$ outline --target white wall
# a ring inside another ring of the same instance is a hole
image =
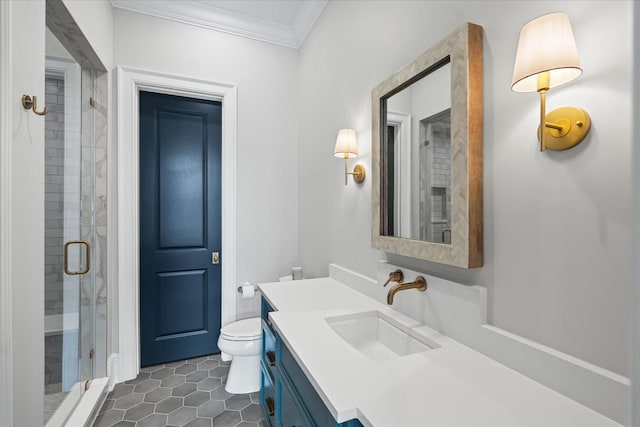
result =
[[[631,355],[632,377],[631,375],[632,389],[631,406],[632,414],[631,418],[632,426],[640,427],[640,263],[635,262],[633,276],[633,315],[631,341],[633,345]],[[640,168],[636,167],[632,169],[634,173],[633,186],[634,204],[633,239],[633,257],[636,261],[640,256]],[[640,46],[640,6],[634,2],[633,7],[634,31],[633,45],[636,52]],[[640,110],[640,84],[635,80],[634,85],[634,98],[633,107],[634,117],[638,117]],[[636,144],[633,151],[633,161],[634,165],[640,165],[640,147]],[[634,54],[633,75],[640,73],[640,55]],[[638,141],[640,136],[640,123],[636,120],[634,124],[634,141]]]
[[[296,123],[297,51],[167,20],[115,9],[115,61],[116,65],[238,85],[237,173],[237,283],[274,281],[290,272],[290,267],[297,264],[297,162]],[[237,311],[244,312],[241,299]]]
[[[629,375],[629,300],[632,264],[631,259],[631,103],[632,23],[631,2],[515,2],[499,1],[453,2],[351,1],[329,2],[300,51],[298,126],[299,154],[299,235],[301,260],[307,275],[325,276],[330,261],[370,277],[376,277],[376,261],[387,256],[391,262],[467,284],[476,284],[488,287],[489,323],[620,374]],[[371,177],[361,186],[343,184],[342,163],[331,155],[338,128],[353,127],[357,131],[362,161],[371,171],[371,89],[461,24],[468,21],[484,26],[484,267],[466,270],[390,255],[371,249]],[[568,152],[539,152],[536,136],[539,103],[537,94],[518,94],[509,90],[519,29],[534,17],[561,10],[570,15],[585,73],[577,81],[549,92],[548,109],[572,104],[588,110],[594,122],[588,140]]]

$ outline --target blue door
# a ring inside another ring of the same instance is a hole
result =
[[[214,253],[219,252],[221,244],[221,103],[217,102],[146,92],[140,92],[140,185],[139,189],[140,247],[140,311],[141,367],[220,352],[217,345],[221,322],[221,264],[214,262]]]

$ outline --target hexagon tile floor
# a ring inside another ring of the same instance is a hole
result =
[[[93,426],[98,427],[149,427],[172,426],[203,427],[262,427],[266,426],[259,402],[259,393],[233,395],[226,392],[224,388],[229,368],[229,362],[220,361],[220,354],[143,368],[137,378],[115,386],[113,391],[107,397]]]

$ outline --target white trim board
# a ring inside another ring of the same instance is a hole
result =
[[[91,379],[91,387],[83,394],[81,399],[76,405],[64,426],[76,426],[89,427],[93,426],[99,411],[105,400],[108,392],[107,388],[109,380],[107,377]],[[45,426],[49,427],[49,423]],[[67,400],[66,398],[63,405]]]
[[[397,294],[393,307],[400,312],[432,328],[553,390],[570,398],[626,426],[629,410],[630,382],[628,378],[491,325],[487,324],[487,289],[481,286],[468,286],[401,267],[407,281],[418,275],[424,275],[428,284],[428,290],[422,294]],[[379,261],[377,280],[359,274],[335,264],[328,265],[330,277],[378,301],[385,302],[388,289],[382,287],[390,272],[399,268],[384,261]]]
[[[633,385],[631,399],[632,404],[631,411],[631,426],[640,427],[640,264],[634,261],[631,300],[632,311],[631,324],[631,373]],[[637,144],[633,144],[633,157],[632,161],[633,167],[632,187],[633,191],[633,214],[632,218],[633,244],[633,259],[637,260],[640,255],[640,169],[640,149]],[[640,54],[636,53],[640,44],[640,6],[639,2],[632,2],[634,29],[633,41],[634,45],[633,66],[633,76],[637,75],[640,71]],[[633,88],[633,107],[636,115],[640,108],[640,84],[634,79]],[[634,119],[632,141],[637,141],[640,136],[640,123]]]
[[[12,239],[11,220],[11,160],[11,128],[12,124],[11,115],[11,49],[11,2],[0,2],[0,405],[0,426],[13,426],[13,359],[12,355],[13,341],[12,329],[13,327],[12,294],[11,284],[12,268],[11,243]]]
[[[117,323],[119,363],[113,381],[117,383],[137,377],[140,365],[139,330],[139,222],[138,199],[139,174],[138,135],[138,94],[140,90],[221,101],[222,105],[222,277],[222,325],[235,321],[236,315],[236,152],[237,118],[237,89],[235,85],[208,81],[124,67],[117,67],[117,107],[118,215],[118,256],[117,305],[119,314]]]
[[[412,187],[411,172],[414,168],[411,167],[411,142],[412,120],[411,114],[400,112],[387,111],[387,121],[388,125],[394,125],[398,127],[398,138],[395,142],[396,152],[394,169],[395,168],[397,178],[394,187],[394,194],[398,195],[398,200],[395,207],[395,217],[399,219],[400,229],[394,230],[394,234],[400,237],[411,238],[411,195]]]
[[[107,362],[107,366],[108,390],[109,392],[113,390],[115,386],[115,378],[119,378],[119,354],[115,353],[108,356]]]

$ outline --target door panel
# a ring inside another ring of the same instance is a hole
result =
[[[206,183],[204,179],[206,150],[203,146],[204,117],[186,113],[161,111],[158,115],[158,143],[160,176],[159,189],[160,214],[159,219],[160,249],[192,247],[206,247],[206,220],[203,203],[206,199]]]
[[[221,264],[212,264],[212,252],[219,251],[221,243],[221,106],[219,102],[193,99],[169,95],[140,92],[140,293],[141,365],[145,366],[218,352],[217,343],[220,328],[221,294]]]
[[[157,279],[158,307],[156,314],[157,327],[156,332],[158,339],[170,339],[182,335],[196,335],[207,332],[207,308],[206,303],[208,277],[206,270],[197,270],[179,272],[159,273]],[[182,310],[178,316],[168,316],[164,314],[176,310]]]

